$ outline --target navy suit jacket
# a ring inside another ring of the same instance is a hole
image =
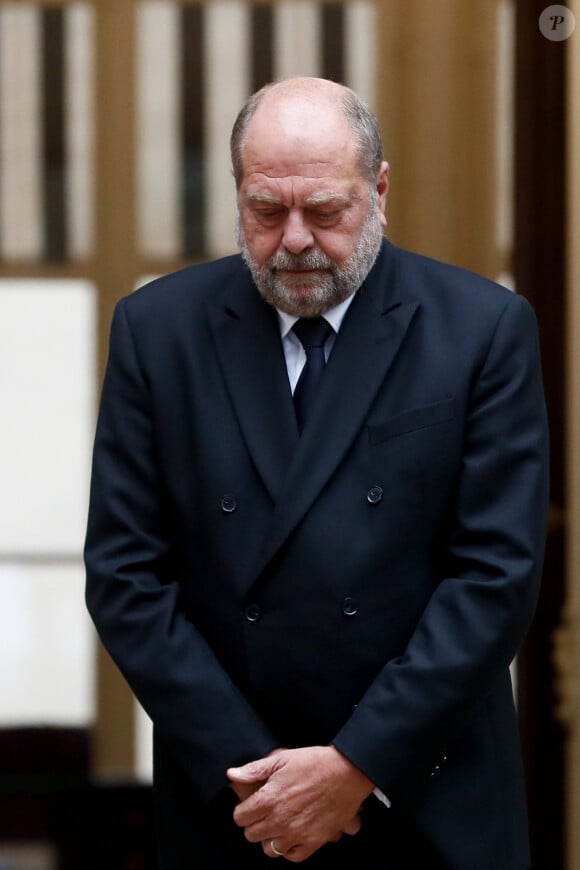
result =
[[[523,778],[508,668],[534,613],[542,562],[547,508],[547,433],[535,318],[527,301],[478,276],[385,244],[347,313],[324,374],[316,410],[299,439],[276,315],[259,296],[239,255],[185,269],[120,300],[115,313],[96,437],[86,553],[88,605],[102,639],[154,722],[156,790],[163,868],[261,866],[260,847],[247,845],[231,820],[233,798],[225,779],[225,768],[262,756],[273,748],[333,743],[393,801],[390,811],[371,796],[364,809],[362,833],[322,848],[306,866],[469,868],[475,870],[527,868],[529,863]]]

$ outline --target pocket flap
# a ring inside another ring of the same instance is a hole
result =
[[[370,444],[374,445],[394,437],[451,420],[455,417],[455,398],[450,398],[439,402],[408,410],[379,425],[373,425],[368,427]]]

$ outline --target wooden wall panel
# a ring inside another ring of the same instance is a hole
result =
[[[494,278],[498,274],[500,263],[495,240],[496,193],[495,184],[496,162],[496,0],[482,0],[476,6],[457,0],[409,0],[403,4],[397,0],[381,0],[380,7],[380,42],[377,97],[385,144],[385,152],[391,166],[391,184],[388,207],[389,227],[387,234],[398,244],[475,270]]]

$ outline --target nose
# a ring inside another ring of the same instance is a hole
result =
[[[295,255],[299,254],[314,244],[314,238],[306,222],[303,214],[298,210],[291,210],[288,214],[284,228],[282,239],[282,243],[288,252]]]

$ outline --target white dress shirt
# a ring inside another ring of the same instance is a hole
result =
[[[277,311],[285,358],[291,390],[293,394],[299,378],[306,361],[306,353],[302,345],[292,328],[299,318],[276,309]],[[326,361],[327,361],[346,313],[355,296],[354,292],[345,300],[329,310],[322,315],[334,330],[327,340],[324,347]]]

